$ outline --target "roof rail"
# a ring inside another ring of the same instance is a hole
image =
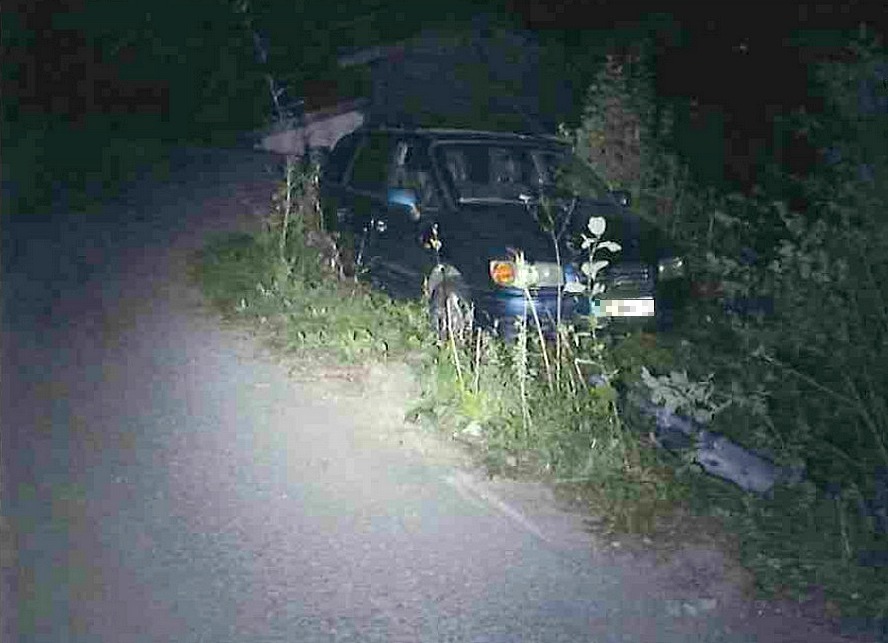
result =
[[[371,116],[363,125],[363,129],[382,129],[392,131],[400,131],[418,133],[427,133],[435,135],[457,136],[461,135],[482,136],[490,138],[520,138],[553,141],[559,141],[558,136],[530,131],[512,130],[488,130],[466,127],[455,127],[425,126],[392,119],[385,119]]]

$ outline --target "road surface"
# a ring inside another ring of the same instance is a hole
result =
[[[244,333],[223,326],[203,308],[200,294],[187,278],[187,260],[209,232],[253,227],[270,193],[267,155],[245,150],[179,150],[167,179],[146,177],[89,215],[61,211],[46,217],[7,216],[3,223],[2,438],[4,539],[2,642],[200,642],[441,641],[508,642],[838,641],[814,621],[768,612],[758,616],[754,604],[744,600],[724,559],[715,549],[697,546],[679,553],[666,563],[588,533],[582,517],[558,508],[543,487],[486,480],[464,466],[457,451],[400,422],[411,381],[398,368],[294,377]]]

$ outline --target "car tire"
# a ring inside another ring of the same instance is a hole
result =
[[[451,285],[439,285],[431,295],[429,301],[429,319],[432,331],[438,339],[444,341],[449,339],[451,329],[457,342],[462,342],[470,337],[474,326],[474,308],[462,288]],[[448,323],[448,311],[451,315]]]

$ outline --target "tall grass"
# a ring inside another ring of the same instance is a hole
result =
[[[544,327],[532,290],[532,267],[516,252],[516,285],[524,292],[524,313],[514,320],[515,332],[507,334],[511,340],[481,329],[457,337],[453,332],[439,343],[440,349],[427,363],[423,395],[410,414],[419,419],[426,419],[455,438],[473,445],[493,474],[531,475],[583,493],[587,499],[594,496],[599,509],[604,508],[605,522],[616,528],[651,530],[658,516],[668,512],[684,488],[624,424],[618,406],[617,380],[622,371],[596,334],[594,320],[589,320],[589,331],[556,320],[554,328]],[[596,292],[595,276],[608,262],[595,257],[599,250],[618,252],[619,245],[600,239],[606,227],[603,218],[590,220],[584,246],[589,254],[583,268],[589,292]],[[635,376],[633,365],[626,361],[627,378]],[[589,384],[591,376],[597,376],[596,385]]]
[[[339,360],[354,361],[378,360],[405,356],[420,349],[431,340],[424,308],[417,303],[398,303],[360,283],[345,279],[336,237],[323,230],[317,199],[317,167],[291,159],[287,162],[281,187],[271,200],[271,208],[262,232],[255,235],[222,235],[209,240],[196,266],[195,273],[210,301],[229,319],[249,320],[263,328],[276,346],[283,350],[321,356],[332,352]]]

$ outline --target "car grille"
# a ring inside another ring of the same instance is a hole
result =
[[[642,263],[622,262],[605,268],[599,275],[599,281],[606,286],[604,296],[608,298],[616,296],[649,297],[654,295],[655,287],[652,268]]]

